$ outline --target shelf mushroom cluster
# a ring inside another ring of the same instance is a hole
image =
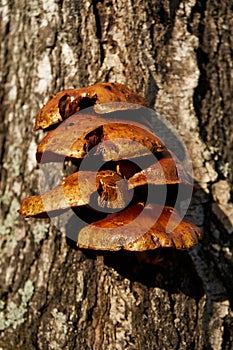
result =
[[[66,177],[59,185],[43,194],[26,198],[22,201],[19,213],[26,217],[42,218],[59,214],[70,208],[83,208],[87,224],[77,234],[77,245],[81,248],[116,251],[122,249],[134,251],[143,251],[169,247],[180,249],[187,249],[197,244],[201,236],[200,230],[192,223],[181,219],[174,207],[177,197],[177,190],[179,186],[190,188],[191,184],[182,166],[172,153],[159,138],[137,120],[141,108],[147,104],[143,97],[135,93],[123,85],[116,83],[101,83],[86,88],[65,90],[53,96],[44,106],[36,117],[35,130],[42,129],[48,132],[37,148],[36,158],[39,163],[54,162],[61,162],[68,159],[77,165],[77,171]],[[87,155],[89,160],[87,168],[80,166]],[[131,111],[135,118],[130,120],[123,117]],[[98,170],[94,169],[94,164],[102,164]],[[95,213],[93,219],[89,216],[92,209]]]

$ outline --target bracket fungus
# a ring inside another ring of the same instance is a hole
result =
[[[147,105],[146,100],[141,96],[137,94],[122,84],[116,83],[108,83],[104,82],[83,88],[65,90],[53,95],[51,99],[46,103],[36,116],[36,121],[34,129],[35,130],[48,128],[61,122],[70,116],[77,112],[90,106],[94,106],[98,113],[100,114],[112,112],[112,109],[108,107],[107,103],[113,103],[117,102],[115,105],[115,110],[124,110],[125,108],[136,108],[134,106]],[[123,102],[127,102],[127,107],[125,103]]]
[[[144,98],[119,83],[103,83],[84,88],[65,90],[54,95],[44,106],[36,117],[35,130],[44,129],[47,133],[37,148],[36,158],[39,163],[62,162],[66,159],[70,160],[77,165],[76,171],[62,180],[57,186],[40,195],[26,198],[22,201],[19,213],[25,217],[45,218],[58,215],[70,209],[84,208],[94,208],[96,214],[93,220],[87,216],[86,225],[77,232],[77,247],[89,249],[117,251],[122,249],[132,251],[144,251],[170,247],[178,249],[188,249],[197,244],[201,237],[201,233],[198,227],[182,218],[175,207],[178,185],[193,190],[190,180],[178,159],[166,146],[160,138],[140,123],[137,117],[140,113],[140,109],[147,104]],[[91,160],[88,164],[95,164],[97,158],[101,158],[103,165],[96,170],[80,167],[87,156]],[[135,120],[127,120],[124,116],[128,110],[135,111]],[[112,115],[114,111],[119,111],[124,117],[119,119]],[[153,192],[149,202],[147,192]],[[103,218],[103,211],[107,208],[106,212]]]
[[[142,129],[138,123],[125,121],[120,120],[117,122],[110,119],[103,119],[98,116],[82,114],[75,114],[67,120],[56,129],[50,131],[38,146],[36,156],[38,161],[46,162],[51,159],[51,155],[56,157],[75,158],[84,158],[90,150],[96,146],[96,154],[101,154],[105,161],[117,160],[137,157],[164,150],[164,146],[160,139],[153,135],[144,128]]]

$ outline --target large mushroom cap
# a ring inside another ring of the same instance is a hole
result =
[[[111,119],[107,120],[98,116],[82,114],[78,116],[73,115],[56,129],[49,132],[40,143],[37,149],[37,160],[42,162],[53,161],[52,155],[54,155],[54,161],[59,155],[64,161],[64,158],[83,158],[93,147],[97,146],[96,154],[101,154],[104,160],[108,161],[113,160],[117,160],[138,157],[157,152],[163,151],[165,147],[162,141],[139,123],[120,120],[119,122]]]
[[[116,83],[100,83],[88,87],[82,88],[65,90],[54,95],[52,97],[43,107],[37,115],[34,129],[37,130],[40,128],[45,129],[62,121],[80,110],[96,104],[114,103],[111,108],[110,104],[107,106],[102,105],[97,109],[98,113],[105,113],[112,112],[112,110],[120,110],[128,108],[136,109],[136,105],[146,106],[147,104],[145,99],[122,84]],[[126,102],[130,104],[127,107],[124,103],[115,104],[115,102]]]
[[[138,251],[153,250],[159,248],[167,248],[172,247],[178,249],[188,249],[197,243],[201,236],[200,230],[194,225],[181,219],[176,211],[171,207],[163,207],[156,204],[151,204],[145,208],[143,203],[139,203],[120,212],[111,214],[105,218],[82,228],[78,235],[77,244],[80,248],[84,248],[100,250],[113,250],[111,251],[124,250]]]

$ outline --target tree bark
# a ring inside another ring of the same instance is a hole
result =
[[[233,320],[232,316],[233,290],[232,226],[233,218],[232,189],[232,152],[233,130],[231,118],[233,112],[232,89],[232,66],[233,36],[232,5],[230,0],[212,1],[144,1],[117,0],[105,1],[17,1],[1,0],[0,11],[1,132],[0,137],[1,184],[1,242],[0,349],[196,349],[233,349]],[[163,255],[164,263],[161,267],[142,263],[131,253],[103,253],[77,249],[66,237],[47,220],[25,220],[18,215],[20,199],[39,192],[38,181],[40,172],[35,159],[36,146],[43,136],[43,132],[34,133],[33,128],[36,114],[51,95],[65,88],[81,87],[104,81],[123,83],[146,97],[152,107],[176,126],[189,151],[193,161],[194,175],[199,190],[193,199],[188,217],[203,230],[203,241],[189,252],[166,251]]]

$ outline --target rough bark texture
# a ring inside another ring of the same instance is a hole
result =
[[[56,0],[24,1],[0,0],[0,19],[1,130],[0,137],[1,181],[1,242],[0,349],[196,349],[233,349],[233,320],[232,316],[233,292],[232,224],[233,220],[232,187],[232,115],[233,111],[232,90],[232,69],[233,39],[232,2],[228,0],[148,1],[112,0],[92,1]],[[32,220],[26,221],[17,214],[21,198],[38,193],[38,178],[40,173],[34,157],[37,144],[44,133],[32,133],[35,115],[50,95],[63,89],[86,86],[101,81],[118,81],[143,94],[157,111],[168,118],[177,128],[189,150],[193,161],[195,178],[200,188],[193,201],[189,215],[192,221],[202,227],[204,235],[202,243],[189,252],[166,252],[164,266],[152,266],[139,263],[135,255],[123,253],[97,253],[79,250],[67,241],[65,236],[47,221]]]

